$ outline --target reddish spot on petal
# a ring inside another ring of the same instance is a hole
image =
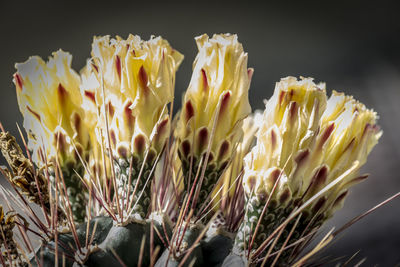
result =
[[[316,203],[313,208],[313,212],[316,213],[322,209],[326,202],[326,198],[325,197],[321,197]]]
[[[187,158],[188,158],[191,150],[191,146],[188,140],[186,140],[181,143],[181,149],[184,157]]]
[[[335,126],[333,122],[332,124],[331,124],[326,128],[322,134],[322,136],[320,142],[320,148],[322,148],[322,147],[328,139],[332,133],[334,129]]]
[[[185,116],[186,124],[189,120],[189,119],[193,117],[194,115],[194,109],[192,104],[190,100],[188,100],[185,105]]]
[[[322,166],[315,174],[313,178],[312,179],[311,186],[315,189],[317,189],[321,187],[326,182],[328,174],[328,169],[326,166]]]
[[[96,104],[95,95],[95,93],[87,90],[85,90],[84,93],[85,97],[89,98],[94,104]]]
[[[60,83],[57,88],[59,101],[62,106],[65,105],[68,97],[68,93],[64,87],[63,87],[61,83]]]
[[[201,152],[201,150],[207,146],[208,142],[208,129],[204,127],[205,128],[200,129],[198,135],[198,146],[200,151],[199,152]]]
[[[157,129],[157,133],[158,135],[162,135],[167,129],[168,121],[169,123],[169,118],[167,118],[165,119],[158,124]]]
[[[28,106],[26,106],[28,111],[34,115],[40,122],[41,120],[41,118],[39,114],[34,111]]]
[[[115,60],[116,68],[118,75],[118,76],[121,81],[121,67],[122,69],[121,62],[120,58],[117,54]]]
[[[275,169],[275,170],[271,172],[270,177],[272,183],[274,184],[276,183],[278,179],[281,174],[281,171],[279,169]]]
[[[208,90],[208,86],[207,75],[204,69],[203,68],[201,69],[203,84],[203,90],[206,91]]]
[[[139,82],[142,89],[146,92],[148,87],[148,77],[146,71],[143,66],[144,65],[142,65],[139,71],[138,78],[139,78]]]
[[[135,122],[135,117],[132,115],[132,111],[130,107],[132,104],[132,102],[130,101],[128,101],[125,106],[124,109],[124,115],[126,126],[134,128],[133,127]]]
[[[108,105],[107,103],[106,108],[108,112],[110,118],[112,118],[114,116],[115,110],[111,102],[108,102]]]
[[[214,156],[212,152],[210,152],[208,158],[208,163],[206,164],[208,164],[208,168],[209,168],[211,164],[209,164],[210,161],[211,163],[214,159]],[[206,156],[206,153],[204,153],[204,156]]]
[[[21,91],[23,86],[23,81],[21,76],[17,73],[15,73],[14,76],[15,81],[17,85],[17,89],[18,87]]]
[[[289,115],[290,119],[294,119],[294,118],[297,113],[298,107],[297,102],[291,102],[289,106]]]
[[[81,117],[76,113],[74,113],[73,118],[73,123],[72,121],[74,128],[78,134],[78,136],[80,135],[81,123]]]
[[[143,155],[145,148],[145,137],[142,135],[137,135],[134,140],[134,144],[135,152],[136,152],[140,155]]]
[[[303,164],[308,157],[310,153],[310,152],[307,148],[307,150],[299,152],[296,156],[295,158],[295,162],[296,162],[298,166]]]
[[[290,192],[289,189],[286,189],[280,196],[279,201],[280,199],[280,203],[284,203],[288,200],[290,196]]]
[[[254,73],[254,69],[252,68],[248,68],[247,72],[248,74],[248,79],[251,80]]]
[[[98,68],[96,64],[94,63],[92,63],[92,66],[96,71],[98,74]]]
[[[229,91],[227,92],[222,96],[220,110],[220,115],[222,115],[227,108],[230,98],[231,94],[231,92]]]
[[[333,208],[334,207],[340,204],[341,200],[342,202],[348,194],[348,191],[346,191],[344,192],[337,197],[333,204]]]
[[[55,134],[54,132],[55,137],[56,147],[57,147],[59,151],[64,152],[65,152],[66,146],[66,140],[64,134],[63,134],[60,132],[56,132]]]
[[[128,156],[128,151],[126,147],[122,146],[120,146],[119,148],[118,146],[117,152],[119,156],[126,159]]]
[[[228,141],[225,140],[221,145],[219,150],[218,159],[219,160],[221,160],[225,158],[227,153],[229,150],[229,145],[230,145]]]
[[[272,129],[271,132],[271,146],[272,150],[275,150],[277,142],[277,138],[276,133],[274,129]]]
[[[289,92],[289,99],[291,100],[293,97],[295,93],[294,89],[291,89]]]
[[[111,141],[114,146],[116,145],[116,135],[114,131],[114,130],[111,129],[109,132],[110,133],[110,137]]]
[[[285,91],[281,91],[279,95],[279,104],[281,105],[283,101],[284,97],[286,93]]]

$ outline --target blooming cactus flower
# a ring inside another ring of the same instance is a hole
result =
[[[80,79],[78,74],[70,67],[72,58],[73,57],[69,54],[60,50],[52,54],[47,63],[37,56],[32,57],[23,63],[16,64],[17,73],[14,76],[14,81],[16,88],[19,107],[21,112],[24,117],[24,125],[30,137],[28,145],[33,151],[33,161],[42,167],[45,163],[45,159],[54,161],[57,156],[59,158],[61,167],[69,161],[76,162],[79,160],[76,154],[76,149],[80,153],[88,150],[90,146],[88,130],[83,122],[84,118],[84,111],[81,107],[82,101],[79,91]]]
[[[80,77],[71,67],[72,55],[59,50],[45,63],[40,57],[31,57],[24,63],[16,64],[17,73],[13,76],[20,110],[24,118],[24,126],[28,133],[28,146],[33,152],[33,160],[40,168],[51,161],[54,168],[56,161],[60,165],[75,221],[83,221],[85,214],[85,203],[84,188],[79,177],[84,175],[83,161],[87,161],[91,147],[89,134],[92,130],[86,122],[85,115],[82,105],[82,99],[79,89]]]
[[[253,71],[247,68],[247,56],[238,40],[236,35],[223,34],[214,35],[211,39],[205,34],[195,38],[199,51],[194,63],[191,81],[184,97],[182,110],[179,119],[176,134],[179,144],[179,153],[185,172],[189,169],[191,156],[194,158],[194,166],[197,166],[210,144],[211,149],[207,166],[210,172],[214,171],[218,172],[216,179],[229,161],[230,156],[236,143],[242,138],[241,122],[250,113],[251,109],[248,100],[248,92]],[[210,185],[215,184],[215,181],[205,181]],[[194,167],[194,173],[198,170]]]
[[[251,207],[244,220],[256,222],[267,199],[271,198],[263,223],[268,225],[268,218],[275,222],[279,221],[276,216],[287,217],[294,207],[308,200],[330,183],[340,176],[345,175],[336,186],[326,192],[316,201],[306,208],[303,214],[310,215],[303,217],[301,222],[309,223],[312,217],[316,217],[315,226],[319,225],[333,214],[343,204],[348,188],[367,177],[359,174],[360,167],[366,162],[367,157],[371,150],[377,143],[382,133],[376,124],[377,117],[376,113],[368,109],[362,104],[349,96],[333,91],[332,96],[327,100],[324,84],[315,84],[311,78],[302,78],[298,80],[293,77],[287,77],[277,83],[274,94],[271,99],[267,102],[263,117],[263,123],[257,135],[257,143],[244,160],[244,172],[243,185]],[[251,226],[247,225],[238,236],[241,242],[246,230]],[[264,231],[270,233],[271,229],[265,226]],[[352,168],[357,161],[357,168]],[[273,191],[275,183],[277,188]],[[261,230],[258,235],[263,235]]]
[[[82,73],[83,81],[81,89],[87,101],[91,101],[96,108],[91,111],[100,115],[98,126],[103,130],[102,135],[99,139],[100,143],[106,135],[107,136],[104,113],[107,111],[113,153],[116,158],[128,158],[133,152],[143,158],[144,151],[149,147],[152,139],[152,147],[159,153],[162,149],[169,134],[169,127],[170,123],[166,105],[172,101],[174,96],[175,73],[183,59],[182,55],[171,47],[168,42],[160,37],[152,38],[148,41],[141,40],[139,36],[130,35],[126,40],[120,38],[112,39],[108,36],[94,38],[92,49],[92,55],[93,59]],[[100,111],[95,109],[101,107]]]
[[[358,168],[348,175],[336,188],[336,193],[329,197],[331,201],[325,205],[333,205],[347,189],[351,185],[360,179],[359,169],[366,161],[368,155],[377,142],[382,133],[376,125],[377,114],[349,96],[333,91],[332,95],[327,101],[324,85],[315,85],[311,78],[298,80],[293,77],[287,77],[277,84],[274,94],[267,104],[264,114],[264,122],[258,134],[257,144],[245,158],[245,173],[244,186],[247,193],[264,194],[269,195],[276,180],[280,176],[278,193],[297,198],[301,197],[306,200],[351,167],[355,161],[359,162]]]
[[[147,41],[143,41],[139,36],[129,35],[126,40],[119,37],[111,40],[109,36],[95,37],[92,46],[92,58],[82,72],[82,81],[81,90],[87,105],[87,110],[93,118],[98,118],[96,129],[98,142],[105,144],[105,148],[109,148],[108,139],[110,139],[111,153],[112,157],[115,161],[114,167],[117,179],[118,193],[122,200],[121,205],[125,203],[134,203],[135,214],[144,219],[150,200],[150,183],[145,183],[156,158],[161,153],[170,134],[170,117],[167,106],[174,99],[175,74],[183,59],[182,55],[171,47],[168,42],[160,37],[152,37]],[[139,184],[132,199],[125,194],[134,192],[135,184]],[[144,175],[139,177],[139,173],[144,162]],[[128,211],[120,216],[130,215]],[[130,181],[130,189],[126,187]],[[140,203],[138,198],[140,194]]]

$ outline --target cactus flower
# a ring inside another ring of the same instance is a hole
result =
[[[78,74],[70,67],[72,58],[73,57],[69,54],[60,50],[52,54],[47,63],[37,56],[32,57],[23,63],[16,64],[17,73],[14,76],[14,81],[16,88],[19,107],[21,112],[24,117],[24,126],[30,136],[28,145],[33,151],[33,161],[40,166],[46,164],[44,156],[50,161],[54,161],[57,156],[62,166],[71,161],[74,162],[80,161],[76,156],[74,145],[79,153],[87,151],[90,146],[88,133],[85,129],[83,124],[84,112],[81,107],[82,101],[79,91],[80,79]]]
[[[19,107],[24,119],[24,126],[28,134],[28,146],[33,152],[32,160],[40,167],[49,163],[54,168],[56,161],[60,165],[70,201],[74,218],[78,221],[82,221],[85,215],[85,199],[83,187],[79,176],[85,175],[82,160],[87,160],[91,146],[89,134],[90,130],[85,123],[85,113],[81,106],[82,100],[79,89],[80,83],[80,77],[71,67],[72,56],[60,50],[52,54],[47,63],[37,56],[29,58],[25,63],[16,64],[17,72],[14,76]]]
[[[293,77],[287,77],[277,83],[274,94],[267,103],[263,118],[263,123],[257,135],[257,143],[244,160],[244,173],[243,184],[248,201],[248,211],[236,241],[238,245],[243,247],[243,241],[249,242],[250,230],[260,218],[262,208],[268,198],[272,197],[262,221],[263,226],[256,236],[253,249],[257,247],[279,223],[281,218],[287,217],[294,208],[312,197],[331,182],[352,168],[354,163],[358,162],[358,166],[351,171],[334,187],[326,192],[305,209],[297,230],[301,233],[302,229],[314,216],[314,223],[310,228],[320,225],[342,206],[349,187],[365,179],[367,175],[360,175],[359,169],[366,161],[367,157],[371,150],[377,143],[382,133],[376,124],[377,116],[375,112],[366,108],[363,104],[344,94],[333,91],[332,96],[327,100],[324,84],[315,84],[311,78],[302,78],[298,80]],[[273,191],[275,183],[277,188]]]
[[[172,101],[174,96],[175,73],[183,59],[182,55],[171,47],[168,42],[160,37],[152,37],[147,41],[141,40],[139,36],[130,35],[126,40],[120,38],[112,39],[108,36],[94,38],[92,49],[93,60],[89,62],[83,73],[83,79],[82,88],[86,101],[91,101],[100,109],[99,128],[103,130],[103,138],[107,135],[104,115],[107,111],[113,153],[116,158],[129,158],[133,153],[142,157],[145,150],[150,147],[150,141],[153,141],[152,146],[158,154],[162,149],[169,134],[169,118],[166,105]]]
[[[160,37],[152,37],[147,41],[142,40],[139,36],[130,35],[125,41],[119,37],[111,40],[109,36],[95,37],[92,46],[92,58],[82,72],[82,84],[81,89],[84,97],[84,101],[88,101],[88,111],[93,117],[98,116],[97,129],[97,140],[109,148],[107,141],[109,136],[117,179],[119,193],[123,198],[128,191],[133,192],[136,184],[141,167],[145,159],[144,176],[148,175],[157,156],[161,153],[170,134],[170,118],[167,105],[174,99],[175,74],[183,59],[182,55],[171,47],[168,42]],[[140,177],[138,191],[134,194],[138,195],[144,190],[141,202],[135,207],[143,218],[149,204],[150,182],[144,191],[146,177]],[[128,175],[132,175],[130,190],[125,189],[130,179]],[[125,202],[131,202],[129,197]],[[131,161],[133,166],[129,168]]]
[[[179,119],[176,134],[179,144],[178,150],[186,177],[190,167],[191,156],[194,160],[192,173],[196,173],[198,164],[210,145],[210,150],[204,184],[202,185],[205,190],[200,194],[204,196],[210,194],[213,186],[228,163],[236,143],[240,141],[243,135],[241,127],[242,121],[251,111],[248,99],[248,94],[253,70],[247,68],[247,61],[248,57],[236,35],[224,34],[214,35],[211,39],[205,34],[195,38],[199,52],[193,64],[193,74],[189,85],[184,97],[182,110]]]

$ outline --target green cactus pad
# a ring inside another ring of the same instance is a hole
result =
[[[137,266],[139,260],[140,248],[143,236],[145,236],[145,244],[142,257],[142,266],[149,266],[150,262],[150,238],[152,227],[157,229],[153,231],[154,245],[154,251],[158,245],[163,252],[164,246],[157,232],[161,235],[164,240],[166,239],[165,233],[170,237],[171,233],[171,226],[166,222],[163,228],[160,221],[154,220],[152,224],[150,220],[140,222],[134,221],[123,226],[113,225],[113,220],[109,217],[102,216],[93,218],[89,223],[89,229],[88,240],[93,239],[89,252],[82,266],[90,267],[95,266],[119,266],[121,261],[128,266]],[[72,233],[63,233],[58,236],[58,266],[64,266],[63,257],[65,262],[65,267],[76,266],[75,255],[77,248]],[[36,255],[42,266],[55,267],[55,242],[52,240],[41,246],[36,250]],[[76,230],[79,241],[83,248],[86,243],[86,235],[87,223],[83,223],[77,226]],[[39,266],[35,258],[32,254],[30,262],[33,266]],[[92,236],[95,224],[96,228],[93,238]]]
[[[233,244],[233,240],[232,238],[222,234],[218,234],[213,236],[208,237],[201,242],[202,254],[205,255],[204,260],[204,266],[210,266],[217,267],[221,266],[224,260],[229,254],[232,248]]]
[[[228,255],[223,262],[222,267],[247,267],[248,265],[246,260],[239,256],[233,253],[232,253]]]
[[[186,249],[188,249],[193,245],[200,234],[203,226],[199,225],[190,225],[186,230],[184,234],[183,239],[181,246]],[[167,265],[169,267],[174,267],[179,265],[185,256],[186,254],[179,255],[176,257],[171,253],[169,249],[166,249],[157,262],[155,266],[158,267],[163,267]],[[200,244],[194,248],[185,262],[183,266],[204,266],[203,254]],[[184,226],[181,227],[183,230]]]

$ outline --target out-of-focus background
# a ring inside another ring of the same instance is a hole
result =
[[[371,108],[377,111],[380,116],[379,122],[384,132],[379,144],[370,156],[364,171],[370,173],[368,180],[353,189],[343,209],[329,222],[327,227],[340,226],[355,216],[400,190],[400,26],[399,11],[394,2],[376,1],[370,4],[365,1],[328,1],[270,4],[245,1],[239,2],[227,2],[199,0],[193,3],[186,1],[179,3],[165,1],[158,3],[154,1],[94,1],[19,1],[3,0],[0,4],[0,31],[1,35],[0,50],[0,120],[6,129],[17,135],[16,121],[22,126],[22,118],[19,114],[12,77],[15,62],[22,62],[32,55],[39,55],[46,58],[54,51],[60,48],[73,54],[73,67],[78,71],[83,67],[90,53],[92,36],[109,34],[125,37],[130,33],[138,34],[147,40],[151,35],[161,35],[170,41],[171,45],[186,56],[177,75],[176,90],[176,106],[180,105],[181,96],[190,79],[192,62],[197,52],[193,37],[205,33],[236,33],[249,55],[249,66],[255,68],[250,95],[250,101],[254,109],[263,109],[263,99],[271,97],[276,81],[285,76],[310,76],[327,83],[328,92],[334,89],[351,94]],[[326,250],[324,255],[338,256],[351,255],[361,249],[358,259],[367,258],[364,266],[393,266],[400,263],[400,200],[396,200],[349,228],[340,239]],[[2,158],[0,164],[5,164]]]

